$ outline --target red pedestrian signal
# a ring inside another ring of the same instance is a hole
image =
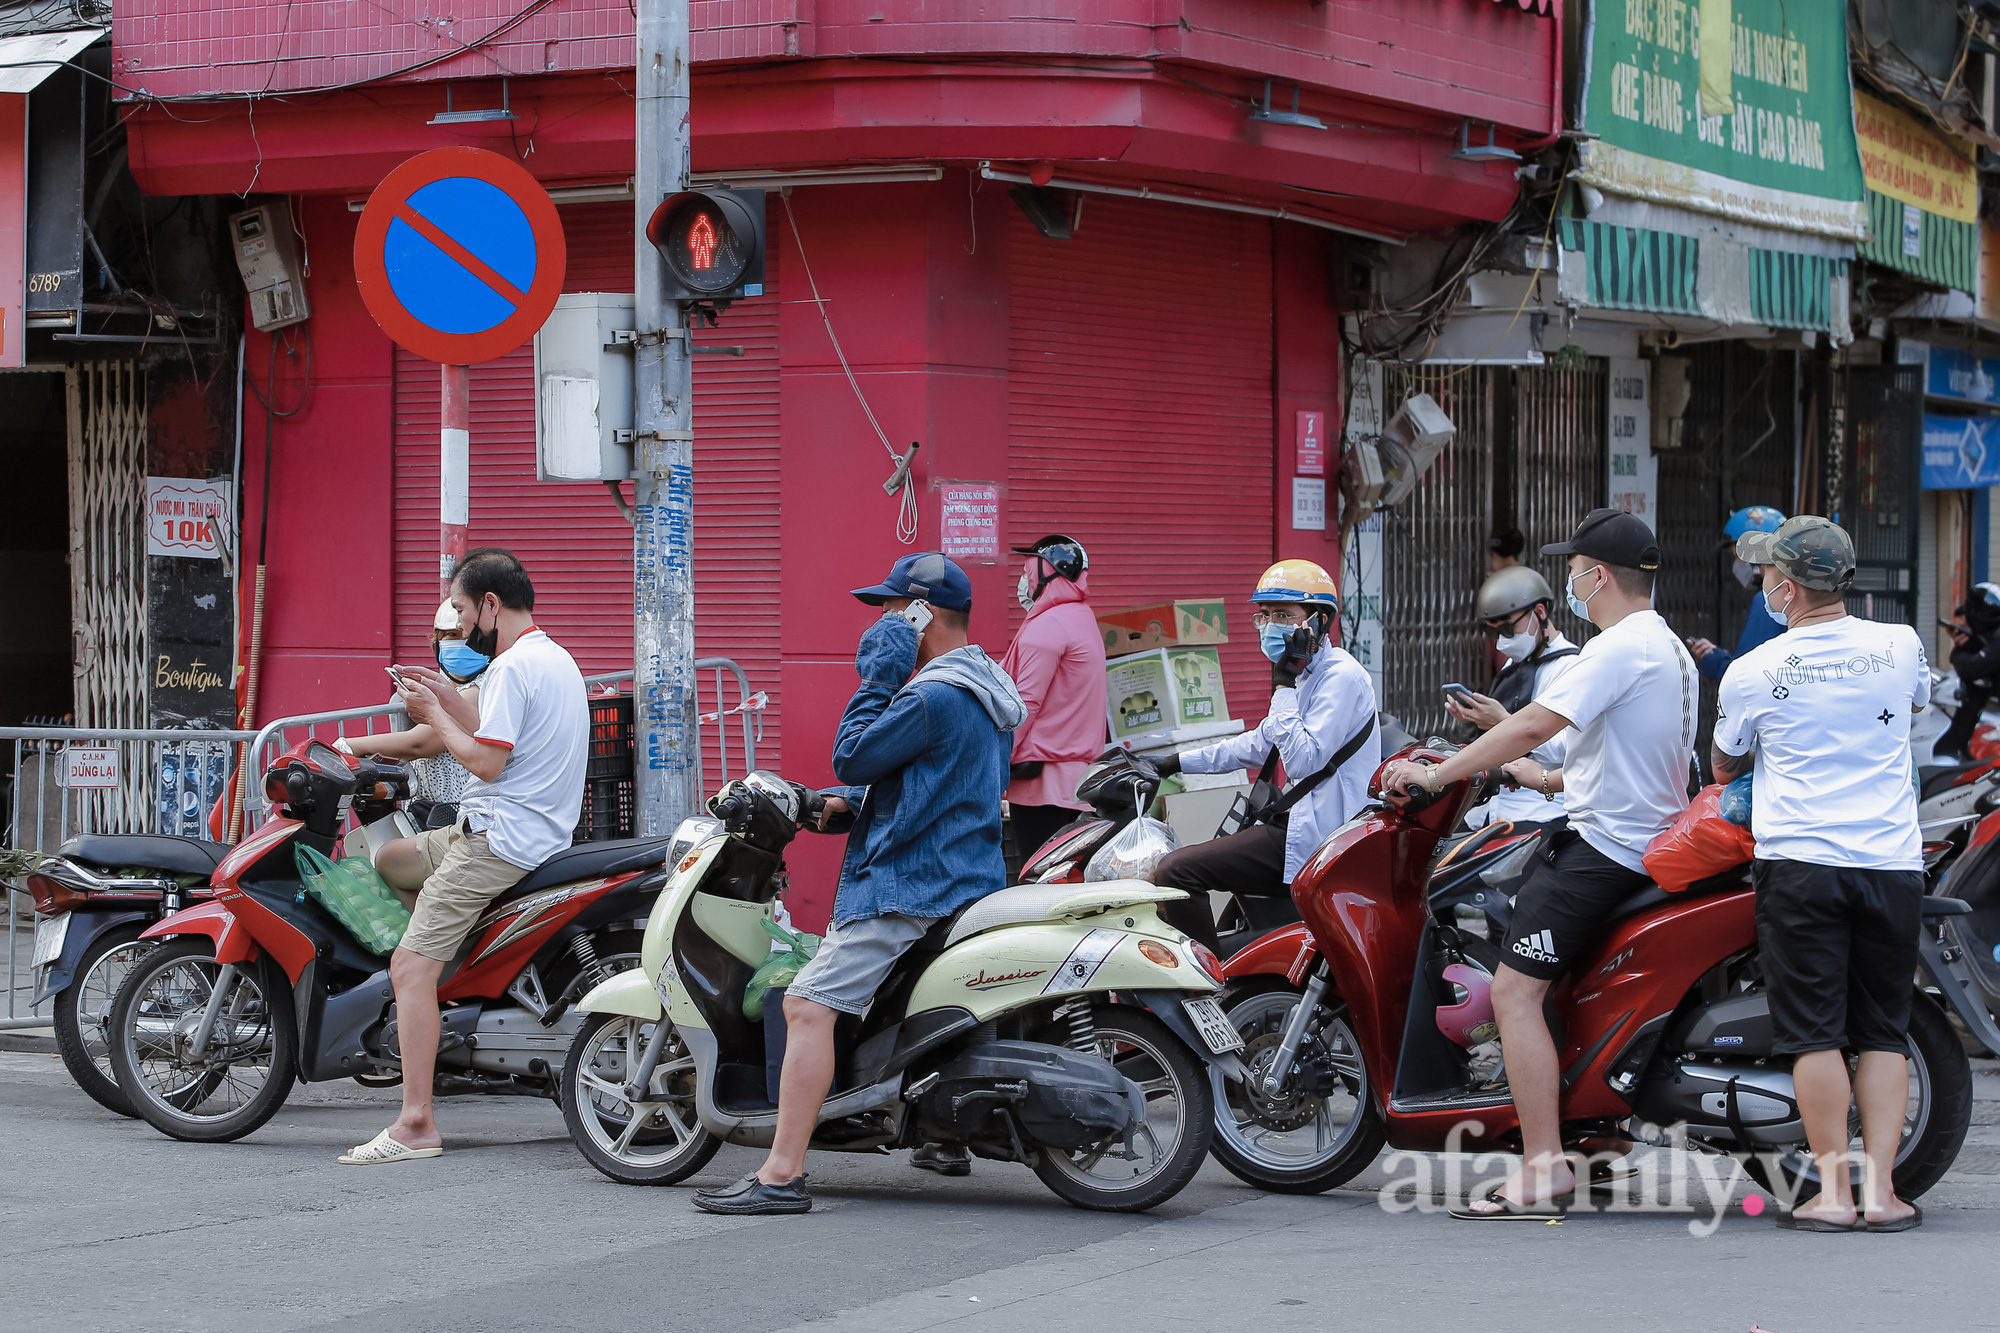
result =
[[[765,269],[765,214],[763,190],[711,189],[678,193],[662,202],[648,222],[647,237],[664,259],[665,296],[684,301],[723,301],[762,294]]]

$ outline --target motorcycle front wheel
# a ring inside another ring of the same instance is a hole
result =
[[[654,1100],[631,1102],[624,1085],[660,1024],[623,1015],[591,1014],[571,1045],[562,1073],[561,1103],[571,1138],[584,1157],[609,1178],[626,1184],[661,1185],[676,1183],[702,1169],[720,1148],[720,1141],[701,1126],[694,1109],[696,1071],[689,1050],[669,1020],[663,1019],[668,1045],[657,1064],[646,1095]]]
[[[1241,1180],[1276,1193],[1318,1193],[1345,1183],[1373,1163],[1387,1138],[1345,1006],[1329,995],[1323,1000],[1296,1058],[1275,1092],[1266,1092],[1262,1084],[1278,1054],[1288,1022],[1301,1000],[1301,992],[1274,978],[1231,993],[1225,1003],[1226,1014],[1247,1045],[1240,1057],[1250,1077],[1241,1084],[1213,1075],[1216,1112],[1213,1152],[1218,1162]]]
[[[1897,1197],[1913,1201],[1938,1183],[1955,1160],[1969,1128],[1973,1097],[1971,1069],[1964,1050],[1943,1011],[1925,993],[1913,996],[1908,1034],[1908,1096],[1903,1129],[1892,1173]],[[1802,1203],[1820,1192],[1820,1172],[1803,1142],[1786,1150],[1740,1155],[1747,1172],[1780,1200],[1790,1198]],[[1850,1176],[1858,1198],[1863,1161],[1858,1113],[1850,1108],[1851,1155]]]
[[[114,998],[134,963],[157,947],[157,941],[138,939],[144,924],[136,922],[109,930],[94,941],[82,956],[70,984],[55,995],[52,1016],[55,1041],[63,1063],[77,1085],[98,1104],[122,1116],[137,1118],[139,1114],[119,1089],[106,1036],[106,1023]]]
[[[135,963],[112,1005],[106,1034],[119,1087],[137,1112],[162,1133],[186,1141],[219,1142],[241,1138],[265,1124],[285,1102],[296,1074],[296,1034],[291,991],[275,968],[252,963],[236,966],[216,1005],[211,1006],[224,970],[214,959],[214,943],[203,935],[170,939]],[[211,1007],[215,1014],[201,1055],[192,1054],[194,1039]]]
[[[1209,1149],[1215,1112],[1208,1077],[1202,1061],[1158,1019],[1132,1005],[1100,1005],[1093,1009],[1097,1053],[1142,1090],[1148,1115],[1133,1139],[1136,1160],[1127,1160],[1123,1141],[1085,1149],[1039,1148],[1034,1170],[1045,1185],[1072,1205],[1097,1211],[1140,1212],[1171,1199],[1194,1177]]]

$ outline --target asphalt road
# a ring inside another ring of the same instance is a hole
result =
[[[184,1145],[98,1108],[70,1084],[45,1040],[3,1035],[0,1057],[0,1327],[18,1333],[149,1330],[472,1330],[533,1329],[997,1331],[1440,1329],[1718,1330],[1726,1333],[2000,1328],[2000,1062],[1979,1062],[1977,1119],[1956,1172],[1924,1199],[1928,1224],[1907,1235],[1808,1236],[1775,1230],[1770,1215],[1746,1216],[1741,1183],[1721,1214],[1612,1212],[1561,1223],[1465,1224],[1424,1207],[1392,1215],[1380,1205],[1383,1163],[1354,1187],[1306,1198],[1260,1194],[1211,1164],[1173,1203],[1140,1218],[1086,1213],[1064,1206],[1023,1167],[979,1163],[972,1178],[949,1181],[908,1169],[905,1155],[814,1157],[815,1212],[803,1217],[725,1220],[692,1210],[687,1187],[625,1188],[600,1176],[572,1149],[553,1106],[523,1099],[453,1099],[442,1106],[450,1150],[441,1160],[345,1169],[333,1157],[386,1124],[393,1101],[348,1083],[302,1089],[267,1127],[236,1145]],[[726,1147],[696,1183],[727,1180],[754,1166],[756,1154]],[[1659,1198],[1672,1192],[1674,1172],[1704,1196],[1683,1155],[1657,1153]],[[1388,1170],[1409,1180],[1408,1158]]]

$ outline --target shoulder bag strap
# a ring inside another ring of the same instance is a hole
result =
[[[1330,777],[1359,751],[1377,726],[1377,719],[1371,714],[1370,718],[1332,757],[1320,770],[1294,784],[1271,808],[1272,817],[1285,813]]]

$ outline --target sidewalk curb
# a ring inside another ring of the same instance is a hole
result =
[[[25,1029],[12,1031],[0,1031],[0,1051],[56,1054],[57,1048],[52,1030]]]

